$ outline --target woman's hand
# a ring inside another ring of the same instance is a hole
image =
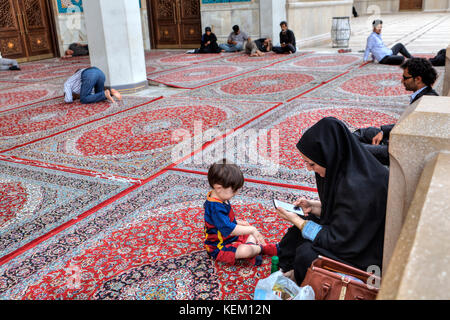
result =
[[[316,215],[314,216],[320,217],[321,215],[321,202],[319,201],[310,200],[303,198],[301,198],[296,201],[292,204],[295,206],[302,208],[304,215],[305,213],[305,218],[311,214]]]
[[[294,206],[299,207],[303,210],[303,213],[307,216],[312,213],[313,206],[311,202],[308,200],[304,198],[300,198],[302,199],[299,199],[293,203]]]
[[[284,210],[286,209],[281,208],[277,208],[277,212],[281,218],[291,223],[296,226],[300,229],[301,225],[302,225],[304,220],[299,216],[295,213]]]

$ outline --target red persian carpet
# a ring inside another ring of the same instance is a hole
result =
[[[207,256],[203,246],[203,212],[202,207],[209,187],[204,176],[167,172],[137,189],[117,199],[112,205],[98,210],[44,242],[31,247],[24,253],[0,268],[0,296],[9,299],[251,299],[257,280],[270,275],[270,259],[265,257],[262,265],[256,268],[244,260],[233,266],[214,262]],[[238,217],[247,221],[259,229],[269,243],[279,241],[288,226],[277,218],[272,205],[273,196],[288,202],[299,196],[314,197],[315,193],[271,187],[247,182],[240,195],[233,200],[233,206]]]
[[[209,258],[203,246],[203,206],[209,187],[205,173],[212,162],[225,157],[237,163],[245,174],[245,186],[231,202],[238,218],[246,220],[260,231],[268,242],[278,243],[289,226],[276,215],[272,203],[273,198],[289,202],[300,197],[317,199],[314,176],[306,170],[295,145],[305,131],[323,117],[332,116],[344,121],[350,129],[395,123],[409,103],[409,94],[401,84],[402,69],[376,64],[362,64],[362,55],[301,52],[291,55],[268,54],[259,58],[251,58],[242,53],[209,55],[186,54],[178,50],[155,50],[145,54],[148,77],[155,82],[188,89],[169,97],[151,97],[126,95],[121,103],[65,104],[61,96],[63,81],[78,68],[89,65],[89,58],[63,60],[54,59],[24,64],[21,73],[0,73],[0,299],[178,299],[252,299],[256,283],[270,274],[270,257],[264,257],[262,266],[256,267],[244,260],[232,265],[217,263]],[[440,76],[436,86],[443,84]]]

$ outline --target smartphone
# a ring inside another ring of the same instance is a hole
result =
[[[303,217],[305,216],[303,210],[299,207],[295,207],[294,205],[284,202],[274,199],[273,200],[274,206],[276,209],[281,208],[285,209],[287,211],[295,213]]]

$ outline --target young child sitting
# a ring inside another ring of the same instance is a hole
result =
[[[237,259],[250,259],[254,265],[260,265],[262,262],[261,254],[265,254],[271,256],[277,255],[277,248],[275,244],[266,244],[263,237],[254,226],[250,226],[248,222],[236,219],[235,215],[231,206],[229,200],[234,197],[243,186],[244,182],[243,174],[237,165],[231,164],[224,159],[221,162],[213,164],[208,171],[208,180],[210,185],[213,190],[208,193],[206,202],[204,203],[205,217],[205,246],[208,253],[211,257],[217,261],[234,264]]]

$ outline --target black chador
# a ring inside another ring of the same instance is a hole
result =
[[[366,271],[369,266],[376,265],[381,269],[383,249],[388,183],[388,170],[375,159],[359,142],[342,121],[328,116],[320,121],[304,133],[297,146],[301,153],[320,166],[327,168],[324,179],[316,173],[316,180],[319,197],[322,205],[320,218],[308,216],[322,227],[313,242],[304,239],[299,229],[295,226],[289,229],[287,233],[279,244],[280,266],[284,272],[294,269],[297,283],[301,283],[305,277],[307,269],[319,254],[348,264]]]

